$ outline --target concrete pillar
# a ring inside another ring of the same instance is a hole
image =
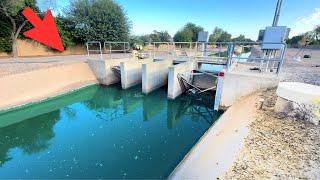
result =
[[[172,60],[165,60],[163,61],[159,61],[146,64],[142,64],[142,92],[146,94],[154,90],[167,84],[168,82],[168,77],[169,67],[172,66]]]
[[[100,84],[107,85],[113,84],[119,82],[120,82],[120,78],[115,75],[111,68],[114,66],[119,66],[121,62],[132,61],[134,60],[131,58],[123,58],[121,59],[110,59],[106,60],[98,59],[88,59],[87,61],[91,69],[95,75]]]
[[[172,66],[169,67],[168,80],[168,98],[170,99],[174,99],[178,96],[183,93],[183,90],[181,88],[177,75],[180,74],[189,73],[193,70],[194,70],[195,63],[192,61],[188,61],[190,62],[187,62]]]
[[[138,84],[140,84],[142,81],[142,64],[150,63],[153,62],[152,59],[144,59],[142,60],[137,60],[122,62],[120,63],[121,75],[121,84],[123,89],[126,89]]]

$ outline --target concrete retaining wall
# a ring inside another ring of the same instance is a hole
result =
[[[168,82],[168,77],[169,67],[172,66],[172,60],[166,60],[162,61],[159,61],[146,64],[142,64],[142,92],[147,94],[148,93],[154,90],[167,84]]]
[[[191,72],[195,67],[195,63],[193,62],[186,62],[184,63],[183,63],[169,67],[168,80],[168,98],[170,99],[174,99],[178,96],[183,93],[178,80],[177,76],[180,72],[181,74]]]
[[[133,60],[132,58],[123,58],[121,59],[102,60],[100,59],[88,59],[87,61],[90,67],[91,68],[100,84],[107,85],[113,84],[119,82],[120,82],[120,78],[115,75],[111,68],[114,66],[120,66],[120,63],[128,61]]]
[[[150,63],[153,62],[152,59],[144,59],[142,60],[138,60],[122,62],[120,63],[121,75],[121,84],[123,89],[126,89],[138,84],[140,84],[142,81],[142,64]]]
[[[278,77],[275,75],[251,74],[244,73],[226,72],[224,78],[223,86],[221,94],[221,101],[220,105],[224,107],[226,107],[230,106],[236,101],[243,97],[248,95],[260,89],[276,87],[278,85],[279,81]]]
[[[98,83],[94,75],[89,67],[87,63],[82,62],[78,62],[65,65],[48,68],[19,74],[11,75],[0,78],[1,89],[0,90],[0,109],[5,109],[27,103],[47,98],[48,97],[53,96],[66,91],[66,90],[90,84]]]

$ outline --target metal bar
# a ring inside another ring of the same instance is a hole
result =
[[[282,4],[282,0],[278,0],[277,3],[275,12],[272,26],[277,26],[280,15],[281,6]]]
[[[100,58],[103,59],[102,51],[101,47],[101,43],[99,41],[100,54]]]
[[[286,44],[283,48],[283,49],[280,56],[281,61],[280,62],[278,66],[277,70],[276,74],[277,73],[278,76],[279,74],[280,73],[284,62],[284,58],[287,47]]]
[[[111,60],[112,58],[112,46],[110,42],[109,45],[109,50],[110,56],[109,54]]]

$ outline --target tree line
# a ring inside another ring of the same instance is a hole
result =
[[[155,31],[149,35],[133,36],[132,41],[133,42],[141,45],[147,42],[172,42],[170,41],[179,42],[196,42],[198,39],[198,34],[200,31],[204,31],[204,28],[200,26],[193,23],[187,23],[187,24],[178,31],[177,31],[173,37],[171,37],[167,31]],[[250,39],[245,37],[244,35],[240,35],[237,37],[232,38],[232,35],[226,31],[221,28],[217,27],[216,26],[209,36],[209,42],[252,42],[254,41]]]
[[[294,36],[286,41],[287,44],[294,46],[298,46],[313,45],[320,45],[320,25],[318,25],[311,31],[309,31],[305,33],[295,36]]]
[[[131,46],[138,45],[143,45],[147,42],[169,42],[173,41],[180,42],[195,42],[198,38],[198,32],[203,31],[204,28],[193,23],[188,23],[178,31],[176,33],[172,38],[167,31],[154,31],[150,34],[137,36],[138,35],[130,35],[131,23],[124,10],[118,3],[113,0],[72,0],[69,9],[61,15],[61,13],[55,17],[56,22],[64,47],[67,48],[76,44],[81,44],[93,40],[102,42],[107,41],[123,41],[130,42]],[[41,12],[35,0],[0,0],[0,52],[12,52],[13,56],[17,56],[17,39],[24,39],[22,33],[34,27],[25,19],[21,13],[26,6],[30,7],[41,17],[43,17],[45,12]],[[233,38],[230,33],[220,28],[216,27],[210,35],[209,40],[211,42],[247,41],[252,41],[243,35]]]

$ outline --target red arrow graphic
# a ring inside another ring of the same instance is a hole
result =
[[[25,36],[35,40],[41,43],[54,49],[56,49],[62,52],[64,51],[64,48],[54,19],[50,10],[46,12],[44,17],[42,21],[37,15],[30,7],[26,7],[23,11],[22,13],[29,21],[34,27],[34,28],[30,30],[23,33],[24,35]]]

